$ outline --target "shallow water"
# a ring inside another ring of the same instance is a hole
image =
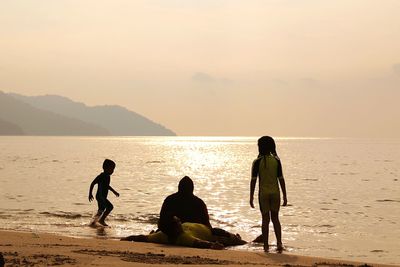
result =
[[[258,209],[251,209],[248,205],[250,166],[257,154],[256,137],[249,137],[0,137],[0,229],[44,231],[75,236],[103,238],[117,238],[131,234],[146,233],[155,228],[163,198],[177,190],[177,184],[181,177],[188,174],[194,181],[196,194],[207,203],[212,224],[241,235],[246,240],[253,240],[260,232],[261,218]],[[283,233],[283,241],[290,253],[379,263],[400,264],[400,169],[400,139],[335,139],[277,138],[277,150],[282,162],[288,193],[289,206],[281,209],[280,216]],[[92,229],[88,224],[97,207],[95,203],[89,203],[87,199],[89,185],[95,176],[101,172],[101,164],[105,157],[116,160],[117,166],[110,183],[122,196],[117,199],[110,191],[110,199],[115,207],[108,221],[112,227],[104,229]],[[261,246],[249,244],[235,249],[261,251]],[[270,235],[271,243],[276,244],[271,225]]]

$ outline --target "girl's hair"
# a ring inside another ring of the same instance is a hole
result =
[[[277,156],[275,142],[273,138],[269,136],[264,136],[258,139],[258,144],[259,154],[262,155],[267,155],[271,154],[275,156]]]

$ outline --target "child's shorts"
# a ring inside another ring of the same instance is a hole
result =
[[[280,194],[278,193],[260,193],[259,196],[259,202],[261,213],[264,214],[271,211],[276,212],[278,212],[280,208]]]

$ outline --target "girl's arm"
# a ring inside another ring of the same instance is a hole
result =
[[[255,188],[258,175],[259,162],[257,159],[253,161],[251,173],[250,191],[250,205],[253,209],[254,207],[254,202],[253,204],[254,194]]]
[[[254,199],[254,194],[256,183],[256,179],[253,179],[252,177],[250,184],[250,206],[253,208],[255,208],[253,201]]]
[[[287,199],[286,190],[285,181],[283,176],[282,165],[280,160],[278,160],[278,179],[280,186],[281,189],[283,194],[283,206],[286,206],[287,204]]]
[[[282,176],[278,178],[279,182],[283,195],[283,206],[287,206],[287,199],[286,190],[285,181],[283,177],[284,176]]]

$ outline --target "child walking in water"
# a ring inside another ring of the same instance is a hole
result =
[[[111,160],[105,159],[103,163],[103,172],[96,177],[93,181],[90,186],[89,193],[89,201],[91,202],[93,199],[92,191],[95,184],[98,184],[97,188],[96,199],[98,203],[98,211],[92,224],[96,224],[96,219],[98,219],[98,223],[104,226],[109,226],[105,222],[106,217],[109,215],[113,208],[112,204],[107,198],[109,190],[113,192],[119,198],[119,193],[113,189],[110,185],[110,177],[114,171],[116,164]]]
[[[281,237],[281,225],[279,220],[280,196],[279,184],[283,194],[283,206],[287,206],[287,200],[285,183],[282,172],[282,166],[279,158],[276,152],[276,146],[273,138],[268,136],[263,136],[258,141],[259,156],[254,161],[252,165],[250,189],[250,206],[254,208],[253,200],[257,177],[259,178],[259,203],[262,216],[262,233],[264,244],[264,251],[268,252],[269,248],[268,240],[269,230],[269,222],[272,221],[277,242],[277,248],[278,252],[282,252],[283,248]]]

